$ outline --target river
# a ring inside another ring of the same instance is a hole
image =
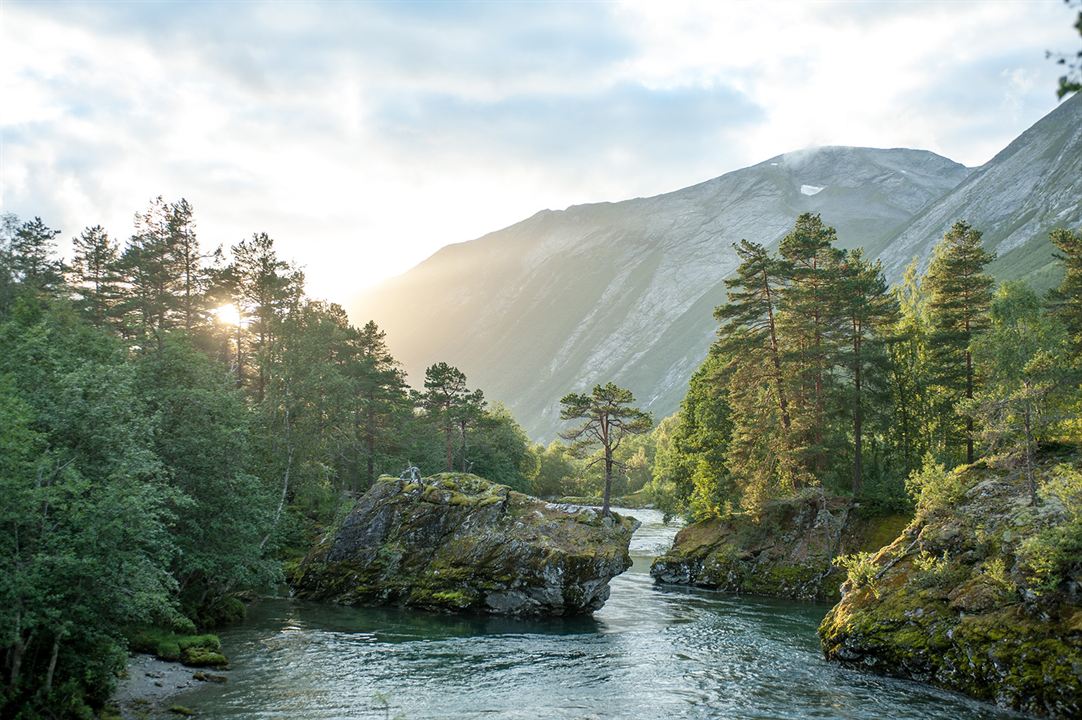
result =
[[[825,663],[819,651],[815,628],[828,608],[823,605],[747,598],[654,584],[648,572],[651,559],[668,546],[676,530],[652,510],[624,510],[644,522],[632,540],[633,568],[612,581],[610,600],[591,618],[535,620],[439,615],[396,609],[360,609],[282,599],[264,600],[252,606],[245,622],[221,632],[224,649],[234,664],[227,684],[206,684],[175,699],[205,718],[294,718],[315,720],[357,718],[513,718],[770,719],[796,718],[965,720],[1020,717],[915,683],[877,677]]]

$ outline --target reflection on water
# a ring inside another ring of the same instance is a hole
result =
[[[823,662],[815,632],[826,606],[742,598],[681,588],[655,586],[648,574],[650,558],[668,546],[676,528],[664,525],[657,511],[629,510],[644,523],[632,541],[633,568],[613,581],[610,601],[592,618],[529,620],[481,616],[453,616],[384,608],[350,608],[288,600],[267,600],[252,607],[247,621],[221,634],[234,668],[226,685],[205,685],[177,699],[204,717],[223,718],[538,718],[919,718],[958,720],[1012,717],[957,696],[914,684],[865,675]],[[377,692],[389,698],[389,710],[376,697]]]

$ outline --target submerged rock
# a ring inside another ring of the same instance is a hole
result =
[[[744,514],[690,524],[677,533],[672,549],[652,563],[651,573],[657,582],[688,585],[737,593],[810,600],[836,600],[846,573],[832,564],[836,556],[862,550],[877,549],[892,539],[909,522],[905,516],[866,517],[845,498],[827,496],[818,491],[810,490],[800,496],[767,503],[758,519]]]
[[[395,604],[438,610],[469,611],[516,615],[572,615],[592,612],[602,607],[609,594],[609,581],[632,565],[628,550],[631,535],[640,523],[630,517],[603,517],[594,509],[547,503],[472,475],[446,473],[414,482],[382,476],[358,502],[341,524],[332,530],[295,571],[291,583],[297,596],[349,604]]]
[[[956,472],[958,497],[921,511],[911,525],[888,546],[861,562],[844,587],[845,596],[827,615],[818,630],[826,658],[861,668],[936,684],[1011,709],[1058,718],[1082,718],[1082,607],[1078,588],[1082,575],[1081,530],[1077,495],[1068,506],[1052,497],[1033,507],[1021,473],[1000,470],[978,463]],[[1061,549],[1051,554],[1037,551],[1048,538]],[[1050,478],[1055,462],[1046,462],[1040,473]],[[1040,580],[1053,567],[1059,568],[1054,581]]]

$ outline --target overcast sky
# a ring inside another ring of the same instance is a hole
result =
[[[1044,51],[1077,49],[1072,10],[1059,0],[917,2],[687,3],[483,2],[479,3],[27,2],[0,1],[0,210],[43,219],[69,236],[100,222],[118,239],[130,235],[133,215],[155,195],[192,201],[204,246],[229,245],[258,230],[272,234],[285,254],[306,268],[311,294],[347,303],[358,289],[409,268],[445,244],[468,240],[548,208],[667,192],[804,146],[832,144],[925,148],[977,166],[1054,107],[1057,70]]]

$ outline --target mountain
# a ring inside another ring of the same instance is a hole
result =
[[[964,219],[983,232],[984,246],[997,252],[998,258],[990,270],[1001,279],[1023,278],[1042,290],[1054,284],[1057,278],[1048,232],[1055,227],[1078,228],[1082,223],[1082,94],[1076,94],[1027,130],[990,161],[976,170],[956,188],[921,211],[897,237],[880,254],[889,277],[896,278],[913,257],[920,257],[926,263],[933,245],[957,219]]]
[[[675,410],[716,329],[711,310],[725,299],[724,280],[738,265],[731,245],[743,238],[770,244],[778,242],[801,212],[815,211],[838,230],[841,245],[862,245],[877,253],[925,206],[961,182],[970,172],[963,166],[924,150],[825,147],[785,154],[685,189],[654,197],[570,207],[563,211],[543,211],[519,223],[470,242],[445,247],[415,268],[366,295],[354,309],[354,317],[375,319],[388,333],[389,346],[405,366],[414,385],[420,385],[425,366],[441,359],[458,366],[492,399],[506,403],[534,439],[549,440],[558,432],[558,400],[563,394],[609,380],[631,388],[642,405],[659,418]]]
[[[426,365],[442,360],[455,364],[491,399],[505,402],[535,440],[551,440],[560,429],[558,399],[566,393],[610,380],[630,388],[657,420],[677,409],[689,377],[703,358],[716,329],[711,310],[726,299],[724,281],[738,264],[731,244],[745,238],[773,246],[803,211],[814,211],[837,230],[841,246],[861,246],[883,260],[889,280],[897,280],[914,255],[926,263],[932,247],[955,220],[964,218],[983,231],[986,244],[1000,255],[991,270],[1001,278],[1023,277],[1042,287],[1055,282],[1047,231],[1055,226],[1082,226],[1082,95],[1063,103],[979,169],[972,170],[933,153],[919,150],[821,147],[785,154],[685,189],[653,197],[543,211],[526,220],[473,241],[447,246],[413,269],[368,293],[352,308],[355,318],[374,319],[387,330],[391,350],[402,360],[414,385],[420,385]]]

